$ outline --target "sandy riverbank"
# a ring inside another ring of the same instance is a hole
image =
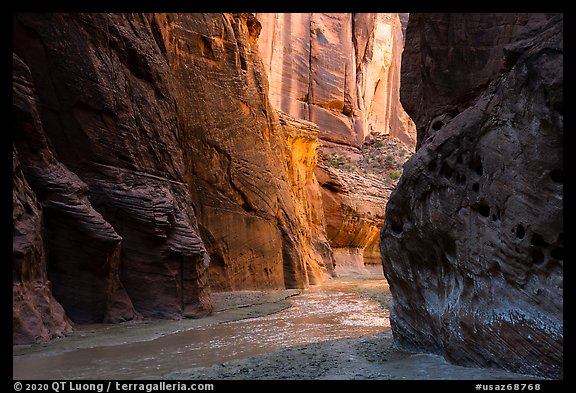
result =
[[[287,290],[255,291],[244,291],[212,293],[214,312],[210,316],[199,319],[166,320],[158,319],[149,319],[118,324],[95,324],[77,325],[73,333],[67,337],[54,340],[46,344],[19,345],[13,346],[13,353],[14,357],[33,354],[47,355],[80,349],[110,346],[149,341],[165,336],[176,333],[202,327],[272,314],[290,307],[289,298],[300,294],[302,290],[294,289]]]
[[[252,380],[268,379],[281,380],[453,380],[514,380],[537,379],[532,377],[511,373],[496,369],[485,369],[461,367],[450,364],[438,355],[411,353],[395,349],[392,344],[392,334],[388,331],[376,335],[352,339],[330,341],[301,346],[283,348],[269,353],[249,358],[232,361],[209,367],[195,368],[172,372],[162,377],[167,379]]]
[[[508,372],[497,369],[486,369],[462,367],[451,364],[438,355],[406,352],[394,347],[392,333],[389,328],[379,334],[356,338],[327,341],[305,345],[282,348],[265,354],[206,367],[194,368],[171,372],[161,377],[169,379],[257,380],[261,379],[316,380],[469,380],[508,380],[537,379],[532,377]],[[333,284],[344,283],[345,290],[377,302],[384,309],[389,310],[393,301],[386,281],[382,278],[372,275],[355,275],[337,279]]]
[[[214,314],[206,318],[175,321],[150,320],[114,325],[80,325],[71,336],[47,344],[14,347],[14,379],[104,378],[147,379],[373,379],[383,380],[404,379],[531,379],[527,377],[495,369],[464,368],[449,364],[440,356],[407,352],[394,348],[388,317],[392,300],[385,278],[377,275],[340,277],[308,290],[250,291],[213,294]]]

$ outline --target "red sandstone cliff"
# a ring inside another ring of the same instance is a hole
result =
[[[117,322],[145,316],[170,318],[199,317],[211,312],[210,290],[231,289],[301,287],[321,281],[332,270],[332,257],[318,220],[300,198],[315,184],[311,177],[295,178],[299,163],[286,162],[290,144],[309,139],[287,130],[268,102],[266,77],[256,46],[261,24],[250,14],[41,14],[25,14],[13,16],[14,78],[14,212],[13,219],[14,343],[41,341],[70,332],[70,322]]]
[[[353,162],[360,160],[365,140],[369,134],[384,134],[413,146],[415,139],[415,125],[400,105],[400,64],[404,41],[405,24],[401,22],[399,15],[406,21],[407,14],[362,13],[356,14],[334,14],[314,13],[292,14],[269,14],[256,14],[263,26],[259,43],[259,49],[268,75],[271,105],[295,117],[315,122],[319,126],[321,142],[320,153],[351,157]],[[321,180],[323,205],[326,213],[328,238],[335,251],[337,268],[345,266],[361,271],[366,253],[369,261],[380,263],[378,242],[380,228],[384,221],[384,208],[391,189],[378,176],[388,174],[385,170],[370,175],[323,166],[316,169],[316,176]]]
[[[412,143],[415,137],[415,126],[402,108],[399,99],[400,62],[404,42],[401,23],[398,14],[368,13],[350,14],[302,13],[256,14],[263,26],[259,46],[270,84],[270,99],[273,106],[297,118],[308,120],[318,124],[321,138],[330,141],[360,147],[368,134],[373,132],[393,135],[407,143]]]

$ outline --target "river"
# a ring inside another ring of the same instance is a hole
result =
[[[332,280],[322,286],[314,286],[297,295],[298,291],[277,291],[278,296],[262,300],[266,296],[259,292],[224,293],[213,295],[218,307],[214,316],[200,320],[166,321],[151,321],[121,325],[80,327],[73,336],[40,346],[15,347],[13,359],[13,379],[126,379],[169,378],[258,378],[258,366],[242,368],[254,360],[250,357],[267,355],[266,361],[272,362],[262,377],[271,378],[369,378],[384,379],[429,377],[438,376],[442,379],[515,378],[523,377],[497,370],[484,370],[450,365],[438,356],[403,352],[393,349],[389,320],[390,296],[385,279],[380,275],[367,275]],[[301,371],[297,366],[291,371],[282,365],[282,350],[291,350],[298,347],[296,362],[302,363]],[[322,347],[333,353],[319,361],[319,367],[326,370],[308,375],[314,356],[322,352]],[[374,356],[368,352],[379,346],[380,352],[372,362],[360,361],[350,370],[349,359]],[[363,351],[352,350],[355,341],[345,342],[350,339],[366,344]],[[333,345],[338,345],[342,352],[340,357],[329,358],[338,351]],[[250,370],[251,375],[241,372],[244,368]],[[390,360],[378,366],[378,360]],[[243,297],[248,300],[242,303],[237,300]],[[256,364],[265,364],[261,358]]]

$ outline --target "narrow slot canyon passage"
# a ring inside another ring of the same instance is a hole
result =
[[[563,79],[563,14],[253,13],[116,13],[98,14],[13,14],[13,378],[19,380],[180,379],[469,380],[562,380],[563,371]]]

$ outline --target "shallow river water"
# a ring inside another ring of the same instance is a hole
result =
[[[214,364],[267,352],[281,347],[374,334],[390,328],[387,312],[376,302],[345,290],[351,285],[346,282],[335,282],[327,285],[311,287],[302,294],[290,299],[292,307],[267,316],[211,325],[178,332],[148,341],[73,350],[46,354],[38,353],[16,356],[13,360],[13,375],[15,379],[113,378],[117,379],[146,377],[152,375],[161,375],[173,370]]]
[[[291,306],[273,314],[227,322],[216,321],[205,325],[174,329],[180,321],[165,322],[157,328],[165,332],[153,337],[138,334],[143,325],[126,325],[125,329],[132,329],[136,334],[132,334],[131,339],[107,344],[105,340],[93,345],[82,342],[82,338],[76,337],[77,347],[72,344],[59,351],[58,343],[45,345],[46,350],[22,351],[15,350],[13,358],[13,379],[133,379],[160,378],[179,370],[211,366],[270,352],[280,348],[315,343],[377,335],[383,333],[391,339],[388,309],[373,299],[375,291],[385,290],[387,286],[383,277],[371,276],[366,279],[338,279],[321,286],[309,288],[299,295],[290,298]],[[429,355],[418,355],[411,358],[407,356],[397,366],[401,368],[426,367],[433,372],[446,365],[443,359]],[[92,335],[105,337],[108,333],[98,327]],[[385,304],[389,299],[389,293],[375,297]],[[470,378],[475,369],[464,369],[465,373],[461,378]],[[507,377],[496,372],[495,377]],[[447,368],[448,377],[453,370]],[[249,308],[249,304],[239,306]],[[115,329],[124,329],[116,325]]]

